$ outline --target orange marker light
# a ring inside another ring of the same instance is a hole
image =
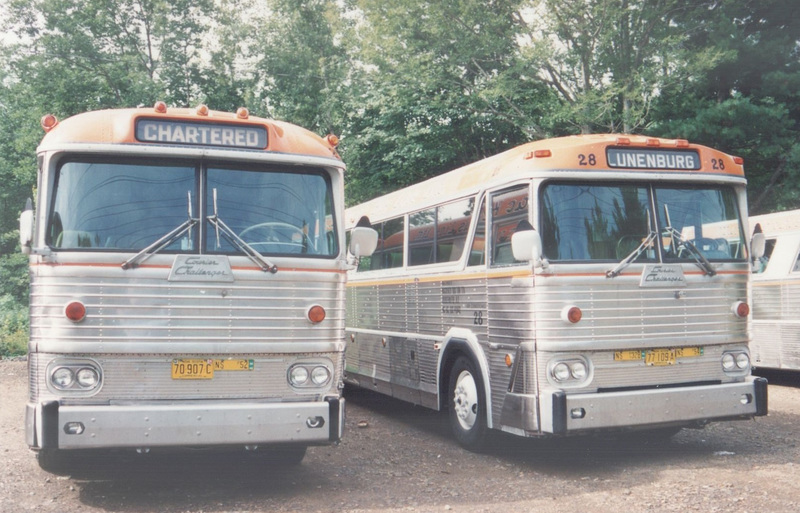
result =
[[[646,141],[646,145],[650,147],[659,147],[660,145],[660,140],[652,138],[648,138]]]
[[[237,111],[236,114],[237,118],[242,119],[248,119],[249,117],[249,113],[248,109],[244,107],[240,107]]]
[[[326,138],[328,143],[333,147],[337,147],[339,143],[339,139],[336,135],[332,134],[328,134]]]
[[[675,141],[675,144],[677,148],[685,148],[689,147],[689,144],[688,140],[683,139],[679,139]]]
[[[200,116],[208,116],[209,114],[209,109],[206,105],[202,104],[196,108],[196,114]]]
[[[582,318],[582,312],[580,308],[571,304],[570,306],[564,307],[561,312],[561,316],[562,320],[571,324],[575,324],[579,322]]]
[[[744,164],[744,160],[742,157],[734,156],[733,159],[734,163],[739,165],[743,165]]]
[[[58,120],[55,116],[51,114],[47,114],[41,118],[41,125],[45,132],[48,132],[58,124]]]
[[[620,146],[627,146],[631,145],[631,140],[627,137],[618,137],[616,141],[616,144]]]
[[[83,321],[86,315],[86,308],[80,301],[74,301],[67,304],[64,311],[66,317],[71,321],[77,323]]]
[[[750,308],[748,304],[740,301],[733,304],[732,310],[735,316],[739,318],[746,318],[750,312]]]
[[[307,317],[311,323],[316,324],[323,321],[326,317],[326,313],[323,307],[319,305],[314,305],[310,307],[307,313]]]
[[[157,101],[154,106],[154,108],[155,112],[163,114],[167,112],[167,106],[165,102],[161,101]]]
[[[551,157],[552,155],[551,150],[547,149],[544,149],[540,150],[535,150],[534,153],[534,157],[537,158],[544,158]]]

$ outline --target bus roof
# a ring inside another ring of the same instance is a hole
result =
[[[587,134],[540,140],[523,144],[496,155],[473,163],[347,209],[345,223],[348,228],[354,226],[364,214],[374,221],[386,219],[411,211],[410,207],[417,206],[421,207],[473,194],[485,186],[535,175],[539,171],[551,170],[578,171],[665,173],[684,173],[733,177],[744,180],[744,172],[740,159],[702,145],[692,144],[680,139],[667,139],[633,135],[613,134]],[[625,165],[609,165],[607,154],[608,147],[642,155],[693,153],[699,156],[698,169],[671,169],[667,167],[632,167]]]
[[[289,123],[252,116],[244,112],[242,118],[233,113],[197,108],[167,108],[160,111],[158,103],[155,107],[100,110],[78,114],[58,122],[48,130],[44,117],[42,123],[47,133],[38,147],[37,152],[59,149],[72,144],[150,144],[210,147],[220,149],[246,149],[340,159],[335,146],[338,141],[333,137],[323,138],[306,129]],[[144,123],[148,123],[152,138],[148,139],[144,136]]]
[[[800,210],[792,210],[788,211],[778,212],[753,216],[749,216],[749,223],[751,231],[755,229],[756,224],[760,225],[763,232],[766,236],[795,231],[800,231]]]

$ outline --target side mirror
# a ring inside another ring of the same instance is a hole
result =
[[[371,228],[357,226],[351,230],[349,251],[352,255],[358,258],[362,257],[371,256],[377,247],[378,237],[377,231]]]
[[[31,201],[29,198],[26,203],[25,209],[20,215],[19,222],[20,226],[19,231],[20,245],[22,253],[27,255],[31,253],[31,248],[34,229],[34,212]]]
[[[764,256],[765,252],[765,245],[766,241],[764,233],[760,233],[753,234],[750,244],[751,254],[751,258],[755,260],[759,259]]]
[[[534,230],[523,230],[513,234],[511,240],[512,252],[515,259],[519,261],[532,261],[536,267],[541,267],[542,263],[542,242],[540,234]]]

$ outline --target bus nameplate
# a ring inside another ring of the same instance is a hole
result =
[[[682,267],[679,265],[653,264],[647,264],[643,269],[640,282],[640,287],[645,288],[674,287],[686,287],[687,285]]]
[[[698,152],[694,150],[659,150],[639,148],[607,148],[607,161],[610,168],[667,170],[701,170],[701,163]]]
[[[247,126],[190,122],[154,119],[139,119],[136,123],[136,139],[141,142],[197,146],[210,146],[249,149],[267,149],[267,129],[263,126]]]
[[[228,258],[224,255],[176,255],[168,280],[171,281],[201,281],[224,282],[233,282],[234,279]]]

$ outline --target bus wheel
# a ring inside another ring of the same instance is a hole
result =
[[[487,431],[487,421],[484,388],[481,377],[472,361],[466,357],[460,355],[455,362],[451,370],[449,384],[449,395],[450,399],[449,416],[452,432],[459,443],[465,448],[471,451],[480,451],[485,446]]]

